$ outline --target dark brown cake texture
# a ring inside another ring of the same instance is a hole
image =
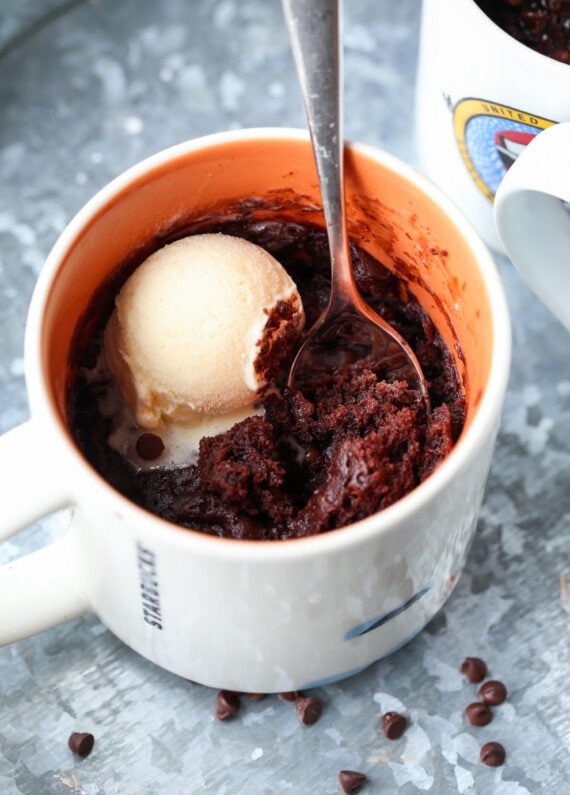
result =
[[[481,9],[500,27],[517,40],[538,52],[566,64],[570,64],[570,0],[476,0]]]
[[[115,488],[144,508],[174,523],[215,535],[242,539],[281,540],[332,531],[388,507],[422,482],[451,451],[464,422],[465,399],[450,352],[425,311],[409,293],[405,283],[356,245],[352,249],[356,282],[366,298],[412,345],[428,381],[432,411],[427,419],[421,395],[403,382],[394,381],[374,362],[360,360],[315,383],[305,384],[300,391],[284,386],[294,350],[286,358],[276,376],[276,387],[262,397],[264,416],[251,416],[217,436],[202,438],[197,464],[177,469],[155,469],[137,472],[106,443],[112,429],[98,409],[102,385],[78,378],[69,409],[74,435],[88,460]],[[308,330],[327,304],[330,266],[326,235],[320,228],[289,222],[261,222],[242,219],[200,229],[238,235],[268,249],[293,277],[302,296]],[[106,315],[102,311],[99,330],[83,354],[82,366],[87,367],[98,357]],[[154,438],[150,457],[160,444]]]

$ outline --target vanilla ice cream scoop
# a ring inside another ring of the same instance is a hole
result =
[[[304,322],[302,303],[295,284],[278,261],[263,249],[243,239],[223,234],[201,234],[180,239],[155,252],[134,271],[117,296],[115,309],[106,328],[104,345],[107,362],[140,427],[156,428],[163,418],[179,422],[190,422],[197,413],[219,415],[229,413],[255,403],[258,393],[274,371],[276,361],[288,347],[286,342],[297,336]]]

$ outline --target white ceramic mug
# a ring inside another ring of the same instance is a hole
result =
[[[535,293],[566,327],[570,330],[570,123],[562,123],[547,130],[533,140],[506,175],[497,192],[494,211],[496,225],[509,256]]]
[[[536,52],[515,40],[487,17],[474,0],[423,0],[423,6],[417,82],[416,139],[422,169],[455,200],[489,245],[498,250],[503,250],[493,221],[492,204],[497,188],[511,164],[537,134],[556,123],[570,120],[570,66]]]
[[[6,537],[39,517],[66,505],[74,509],[70,531],[64,539],[0,568],[0,642],[14,641],[91,610],[124,642],[154,663],[197,682],[240,691],[269,692],[297,689],[345,677],[394,650],[424,627],[445,601],[462,569],[479,512],[509,371],[510,327],[503,290],[489,252],[461,213],[437,188],[399,160],[366,146],[349,146],[346,157],[347,203],[350,234],[389,268],[410,274],[410,289],[432,317],[453,354],[468,396],[466,426],[453,451],[432,475],[409,495],[379,514],[322,536],[273,543],[225,539],[174,526],[133,504],[107,484],[82,457],[68,429],[66,402],[78,340],[89,328],[88,308],[96,291],[124,260],[168,229],[183,228],[189,220],[253,197],[274,208],[269,215],[323,222],[311,146],[304,132],[278,129],[224,133],[192,141],[157,154],[118,177],[93,198],[69,224],[49,256],[34,293],[27,326],[25,358],[32,419],[0,439],[1,537]]]

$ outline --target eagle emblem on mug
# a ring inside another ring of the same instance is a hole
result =
[[[520,153],[537,134],[556,122],[533,115],[521,110],[487,100],[472,98],[465,98],[456,103],[453,109],[453,125],[455,137],[462,159],[469,173],[480,190],[492,202],[497,189],[503,177]]]

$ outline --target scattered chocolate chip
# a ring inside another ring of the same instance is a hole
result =
[[[505,685],[501,682],[497,680],[489,680],[482,685],[478,691],[478,696],[480,700],[486,704],[495,706],[503,703],[507,697],[507,691]]]
[[[388,739],[393,740],[400,738],[403,734],[407,727],[407,721],[406,717],[394,711],[385,713],[382,717],[382,727],[384,734]]]
[[[482,746],[480,753],[480,760],[485,764],[489,766],[496,767],[501,765],[505,762],[506,754],[504,747],[499,742],[488,742]]]
[[[297,691],[290,691],[288,692],[283,692],[279,694],[279,698],[287,702],[293,702],[303,694]]]
[[[222,690],[217,694],[216,701],[216,717],[220,720],[224,720],[236,714],[240,708],[240,700],[238,694],[231,691]]]
[[[464,677],[471,683],[476,683],[480,682],[485,678],[487,671],[487,667],[485,662],[479,658],[473,657],[466,657],[462,664],[460,670]]]
[[[247,697],[252,700],[257,701],[263,700],[266,696],[266,694],[262,693],[246,693]]]
[[[159,458],[165,448],[162,440],[158,435],[151,433],[144,433],[136,440],[136,451],[139,456],[146,460],[153,460]]]
[[[323,705],[319,698],[311,697],[298,697],[295,701],[295,706],[300,721],[305,725],[312,725],[318,721],[321,716],[323,708]]]
[[[493,715],[491,710],[487,704],[476,702],[468,705],[465,710],[465,716],[470,724],[476,726],[484,726],[491,722]]]
[[[343,791],[347,795],[351,795],[360,791],[360,790],[367,780],[367,776],[359,772],[347,770],[341,770],[338,775],[340,785]]]
[[[69,736],[68,745],[71,751],[81,757],[87,757],[91,752],[94,745],[94,736],[90,733],[86,733],[74,732]]]

